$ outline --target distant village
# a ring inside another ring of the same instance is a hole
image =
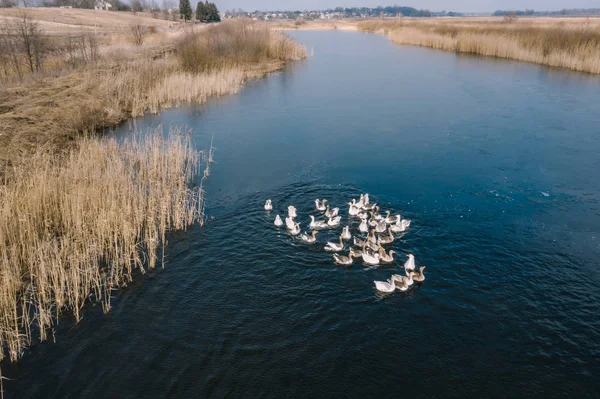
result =
[[[257,20],[293,20],[297,19],[314,20],[340,19],[349,18],[399,17],[403,16],[414,17],[453,16],[462,16],[462,13],[441,11],[442,12],[434,12],[427,10],[421,10],[410,7],[395,7],[381,7],[369,8],[365,7],[359,8],[344,8],[340,7],[333,9],[322,10],[286,11],[259,11],[247,12],[243,10],[227,10],[222,13],[222,18],[229,18],[248,17]]]

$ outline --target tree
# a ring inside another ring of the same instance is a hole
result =
[[[206,13],[206,21],[210,23],[211,22],[220,22],[220,18],[218,10],[215,4],[216,3],[210,3],[207,1],[204,7],[205,7]]]
[[[191,5],[190,0],[180,0],[179,5],[180,14],[181,18],[185,21],[188,21],[192,19],[193,12],[192,9]]]
[[[206,11],[205,4],[201,1],[199,1],[197,5],[196,12],[196,20],[201,22],[206,20]]]

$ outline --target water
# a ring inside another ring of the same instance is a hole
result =
[[[315,57],[249,85],[238,95],[137,120],[138,129],[163,123],[189,126],[198,145],[206,148],[215,130],[216,159],[207,189],[209,221],[205,228],[171,235],[166,269],[151,272],[115,295],[113,312],[104,316],[98,308],[90,309],[79,325],[64,319],[56,330],[57,343],[36,344],[17,365],[3,367],[7,397],[359,397],[595,397],[600,387],[600,273],[598,265],[600,258],[600,78],[518,62],[463,56],[421,48],[396,46],[383,37],[353,32],[294,32],[294,36],[315,50]],[[345,202],[367,191],[374,202],[414,220],[410,231],[392,245],[402,256],[411,251],[426,268],[426,281],[404,293],[381,295],[374,290],[373,280],[384,280],[399,268],[336,267],[320,247],[336,234],[327,231],[319,234],[320,246],[300,245],[271,223],[290,204],[296,204],[305,229],[316,198],[327,198],[346,212]],[[272,199],[276,209],[269,214],[261,208],[266,198]]]

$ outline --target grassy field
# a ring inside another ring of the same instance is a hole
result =
[[[3,27],[0,45],[13,52],[22,42],[17,24],[26,24],[40,34],[29,37],[45,52],[41,57],[29,57],[25,50],[1,59],[4,73],[0,95],[0,207],[0,358],[18,359],[33,340],[46,340],[60,314],[69,313],[78,321],[85,303],[94,301],[109,309],[111,292],[130,281],[134,270],[143,271],[161,263],[160,248],[165,244],[167,231],[183,229],[203,218],[202,190],[189,184],[196,180],[200,159],[210,160],[192,147],[187,132],[174,131],[166,138],[159,132],[122,144],[98,137],[99,130],[133,117],[186,103],[205,101],[208,97],[237,92],[247,80],[280,68],[287,62],[305,57],[305,49],[280,32],[272,32],[267,25],[245,20],[230,21],[208,26],[178,24],[166,29],[154,29],[126,15],[124,22],[127,26],[111,31],[114,21],[106,21],[104,34],[77,31],[66,34],[48,34],[31,14],[20,15]],[[121,15],[93,11],[69,10],[69,15],[87,14],[80,22],[85,27],[99,15]]]
[[[489,18],[449,18],[419,19],[405,18],[390,20],[374,20],[357,23],[360,30],[384,34],[397,43],[424,46],[444,50],[525,61],[554,67],[558,67],[596,74],[600,74],[600,18]]]

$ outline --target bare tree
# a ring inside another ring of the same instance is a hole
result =
[[[40,27],[38,22],[30,18],[26,13],[22,13],[20,17],[13,22],[13,29],[14,35],[19,43],[23,55],[30,72],[40,71],[46,54],[46,42],[43,31]]]

